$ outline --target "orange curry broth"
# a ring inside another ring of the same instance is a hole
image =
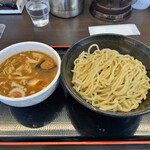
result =
[[[16,88],[20,88],[25,94],[25,96],[27,96],[31,95],[40,91],[44,88],[48,86],[52,81],[56,75],[58,70],[58,67],[54,59],[46,54],[40,52],[34,51],[25,51],[27,52],[22,52],[18,54],[12,56],[3,62],[0,66],[0,94],[4,96],[11,97],[12,94],[9,94],[12,89]],[[45,70],[40,67],[42,65],[38,65],[43,61],[51,61],[54,63],[54,67],[50,69]]]

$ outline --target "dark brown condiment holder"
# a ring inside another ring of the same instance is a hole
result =
[[[132,7],[131,5],[137,1],[135,0],[93,0],[93,1],[90,7],[90,13],[95,17],[101,20],[103,20],[111,22],[116,22],[121,21],[130,17],[132,11]]]

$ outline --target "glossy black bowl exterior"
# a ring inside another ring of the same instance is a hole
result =
[[[150,48],[144,44],[132,38],[120,35],[114,34],[100,34],[98,35],[90,36],[83,39],[71,46],[65,54],[62,61],[61,68],[61,77],[63,82],[65,86],[69,92],[79,103],[95,112],[105,115],[113,117],[130,117],[142,115],[147,113],[150,112],[150,91],[147,95],[147,99],[143,101],[137,109],[131,111],[126,113],[124,112],[115,112],[103,111],[99,109],[94,107],[85,101],[73,88],[73,86],[71,82],[72,78],[72,70],[74,66],[74,61],[79,55],[82,51],[87,51],[90,45],[95,43],[99,45],[100,49],[105,48],[115,49],[116,50],[122,54],[128,54],[141,61],[146,67],[147,73],[150,78]],[[94,52],[94,47],[93,50]]]

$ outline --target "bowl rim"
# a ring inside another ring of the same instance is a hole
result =
[[[62,59],[61,68],[61,78],[63,83],[67,89],[68,91],[74,99],[85,107],[99,114],[111,117],[124,118],[131,117],[135,117],[146,114],[150,112],[150,109],[145,111],[137,112],[139,113],[128,114],[128,111],[126,114],[122,114],[112,113],[108,111],[104,111],[97,108],[87,103],[86,102],[86,101],[77,98],[74,93],[73,93],[71,89],[69,89],[69,88],[66,81],[64,77],[63,70],[63,66],[65,59],[73,47],[77,45],[77,44],[82,42],[83,41],[88,40],[86,39],[102,36],[113,36],[125,38],[129,40],[130,42],[130,40],[139,44],[140,44],[150,50],[150,47],[142,42],[138,40],[131,37],[126,36],[119,34],[107,33],[103,33],[105,34],[98,34],[90,36],[88,36],[84,38],[81,39],[69,47],[69,48],[64,55]]]
[[[44,93],[55,84],[58,79],[60,75],[61,65],[61,59],[59,55],[55,49],[54,49],[50,46],[46,44],[40,42],[30,41],[24,41],[26,42],[21,42],[13,44],[5,48],[0,51],[0,57],[2,52],[3,53],[12,47],[15,47],[17,45],[32,44],[42,45],[42,46],[47,48],[51,51],[52,51],[55,56],[57,57],[58,62],[57,66],[58,64],[58,69],[57,73],[55,77],[52,81],[47,87],[36,93],[28,96],[26,96],[19,98],[14,98],[8,97],[1,95],[0,96],[0,102],[2,98],[3,100],[8,101],[16,101],[20,102],[25,100],[33,98],[43,94]],[[12,56],[14,55],[9,56],[8,58]],[[35,50],[36,52],[36,49]]]

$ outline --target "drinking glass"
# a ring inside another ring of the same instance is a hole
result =
[[[49,22],[49,13],[50,11],[49,0],[28,0],[26,4],[26,9],[33,23],[36,27],[41,27],[46,26]]]

